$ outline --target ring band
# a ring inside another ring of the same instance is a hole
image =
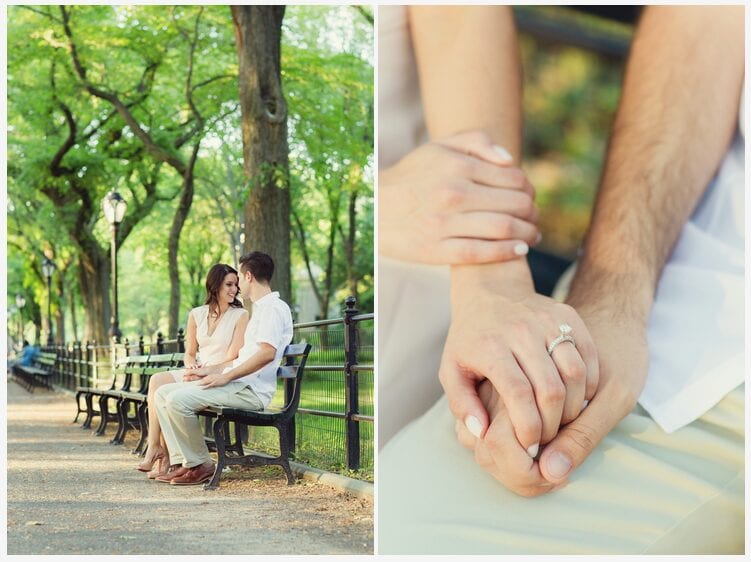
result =
[[[550,344],[547,348],[547,352],[549,356],[552,356],[552,353],[556,346],[564,342],[569,342],[576,346],[574,338],[570,335],[569,335],[572,329],[569,325],[564,323],[559,326],[560,333]]]

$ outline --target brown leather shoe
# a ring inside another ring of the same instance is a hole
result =
[[[154,481],[161,482],[170,482],[173,478],[177,476],[181,476],[191,469],[175,464],[170,466],[166,473],[156,477]]]
[[[214,473],[215,469],[214,463],[207,463],[192,468],[187,471],[183,475],[172,478],[170,482],[171,485],[197,485],[210,480]]]

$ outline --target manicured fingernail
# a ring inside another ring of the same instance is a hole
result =
[[[519,256],[527,255],[529,248],[527,244],[523,242],[520,242],[514,246],[514,254],[518,255]]]
[[[585,399],[583,402],[582,409],[582,410],[586,408],[589,402],[590,401]]]
[[[498,145],[493,145],[494,150],[503,158],[508,161],[512,161],[513,159],[512,155],[504,148]]]
[[[539,443],[531,446],[527,449],[527,452],[530,457],[534,459],[536,457],[539,450]]]
[[[539,244],[541,241],[543,237],[541,233],[538,232],[536,239],[535,244]]]
[[[569,471],[572,465],[571,461],[563,454],[557,451],[551,454],[547,462],[548,472],[555,478],[563,478]]]
[[[482,429],[482,425],[477,417],[469,415],[465,420],[465,425],[471,434],[477,438],[481,438]]]

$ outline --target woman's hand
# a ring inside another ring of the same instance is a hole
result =
[[[539,238],[537,227],[538,212],[534,204],[534,190],[521,170],[513,166],[512,158],[504,149],[493,144],[487,134],[477,131],[459,134],[420,146],[408,154],[394,166],[379,173],[379,251],[381,255],[407,261],[435,264],[466,264],[506,261],[527,253],[529,246],[536,244]]]
[[[530,457],[536,457],[540,446],[554,439],[560,427],[576,418],[584,407],[584,401],[592,398],[598,386],[599,372],[597,354],[588,330],[575,310],[571,307],[535,293],[531,287],[520,286],[513,290],[496,286],[494,277],[473,267],[467,269],[479,282],[457,285],[452,277],[452,320],[444,350],[439,376],[447,395],[451,411],[477,437],[482,437],[489,424],[487,412],[477,394],[477,384],[488,378],[500,395],[518,442]],[[547,349],[560,332],[560,325],[569,325],[576,344],[561,342],[549,356]]]

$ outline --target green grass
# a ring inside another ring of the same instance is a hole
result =
[[[360,422],[361,449],[360,470],[351,472],[346,466],[345,420],[309,414],[298,414],[296,418],[296,446],[295,461],[325,470],[344,474],[356,478],[372,481],[374,470],[373,447],[373,424],[368,422]],[[330,371],[322,373],[306,373],[302,382],[300,408],[345,413],[344,390],[344,371]],[[278,434],[274,428],[248,427],[248,447],[273,454],[278,454]],[[373,377],[369,374],[360,374],[359,413],[372,416],[374,411],[373,398]],[[271,405],[278,406],[282,405],[284,394],[282,383],[280,383]]]

